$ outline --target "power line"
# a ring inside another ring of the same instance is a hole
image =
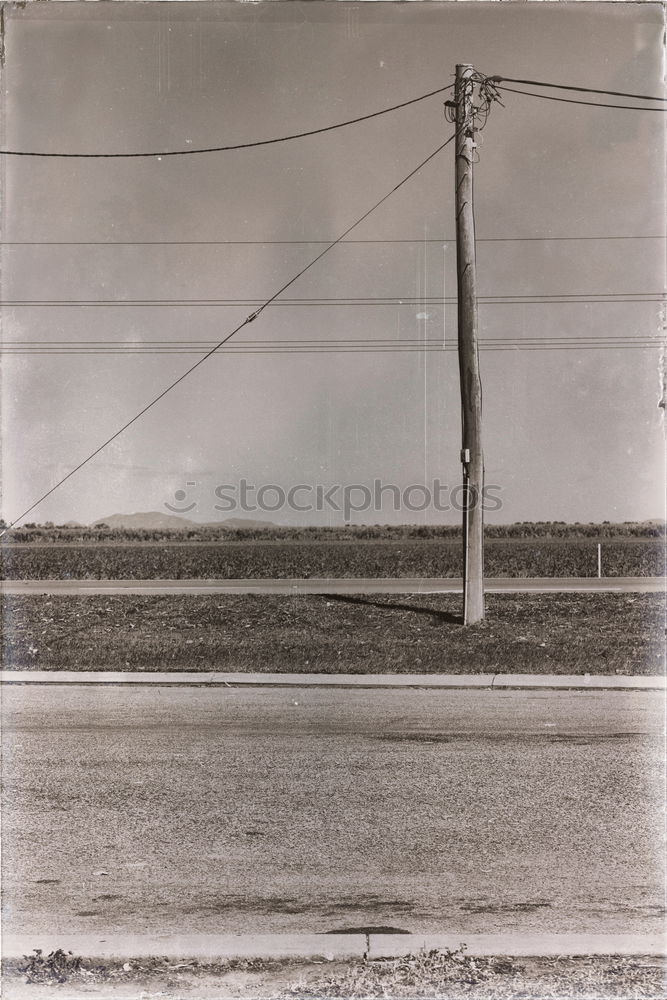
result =
[[[181,299],[47,300],[4,300],[0,305],[9,308],[146,308],[240,308],[259,305],[266,309],[262,299]],[[658,292],[596,293],[573,294],[569,293],[511,295],[496,294],[478,297],[478,303],[485,305],[524,304],[559,304],[633,302],[661,303],[667,293]],[[299,307],[316,308],[345,307],[404,307],[454,305],[457,301],[456,297],[436,297],[420,298],[408,296],[388,296],[373,298],[350,298],[346,297],[285,299],[268,304],[276,307],[287,308]]]
[[[424,159],[377,202],[351,225],[338,237],[270,297],[261,306],[248,316],[201,358],[192,365],[99,446],[34,502],[16,518],[0,533],[0,537],[15,524],[29,513],[95,457],[193,372],[243,328],[255,320],[261,313],[268,306],[377,209],[456,138],[456,130],[451,136]]]
[[[107,159],[114,158],[158,158],[230,151],[271,145],[324,133],[372,119],[420,102],[452,88],[453,83],[381,110],[331,125],[275,138],[221,146],[203,147],[192,149],[122,153],[80,153],[10,150],[0,150],[0,155],[49,158]],[[563,85],[498,76],[486,78],[501,90],[564,102],[631,110],[642,110],[665,111],[666,109],[582,101],[569,98],[558,98],[550,95],[536,94],[502,86],[502,81],[559,89],[665,102],[665,98],[574,86]]]
[[[32,353],[37,354],[60,353],[111,353],[126,354],[149,353],[172,353],[184,351],[206,352],[211,342],[174,342],[159,344],[148,342],[139,346],[129,346],[105,344],[90,346],[83,343],[63,345],[59,344],[46,344],[42,345],[11,343],[0,348],[4,353]],[[442,339],[433,338],[419,341],[399,340],[388,342],[376,340],[308,342],[288,344],[281,343],[241,341],[229,347],[225,353],[249,350],[265,350],[268,346],[276,350],[318,349],[333,346],[341,346],[347,348],[376,345],[378,349],[437,347],[443,347]],[[642,335],[634,337],[524,338],[483,338],[480,343],[509,344],[515,345],[530,344],[561,344],[568,346],[583,343],[601,343],[616,344],[648,343],[663,344],[665,339],[652,335]]]
[[[379,353],[390,351],[430,351],[457,350],[456,343],[447,344],[440,338],[357,338],[307,339],[298,338],[282,340],[237,341],[218,354],[293,353],[364,350]],[[205,353],[214,342],[201,340],[149,340],[129,342],[109,341],[8,341],[1,349],[4,354],[41,355],[69,354],[82,355],[89,354],[124,355],[190,353]],[[486,348],[541,348],[545,349],[594,347],[614,348],[635,347],[663,347],[666,340],[660,335],[637,334],[627,335],[519,337],[493,337],[481,338],[480,343]]]
[[[432,346],[387,347],[377,348],[363,346],[358,348],[349,347],[265,348],[253,350],[238,349],[219,352],[217,356],[282,355],[327,354],[331,353],[346,354],[398,354],[415,353],[424,354],[431,353],[438,354],[454,352],[458,349],[455,344]],[[659,342],[589,343],[570,344],[554,343],[545,344],[525,343],[519,341],[512,343],[479,343],[480,351],[534,351],[557,350],[633,350],[665,349],[664,341]],[[0,354],[12,356],[103,356],[201,355],[202,351],[186,349],[172,350],[120,351],[98,350],[38,351],[2,350]]]
[[[169,299],[29,299],[0,301],[0,305],[13,307],[22,306],[67,306],[72,305],[101,306],[154,305],[190,305],[194,304],[213,305],[248,306],[263,304],[265,300],[261,298],[201,298],[186,299],[179,298]],[[420,296],[395,294],[383,296],[317,296],[282,299],[281,303],[287,305],[310,304],[321,305],[378,303],[392,305],[407,305],[456,303],[456,296]],[[477,297],[482,301],[511,299],[516,300],[534,299],[545,300],[556,299],[623,298],[660,298],[667,295],[667,290],[653,290],[655,291],[572,293],[494,293]]]
[[[332,241],[330,239],[313,240],[204,240],[180,241],[176,240],[148,241],[0,241],[0,246],[184,246],[288,246],[323,245]],[[604,241],[629,240],[666,240],[667,236],[641,235],[610,235],[606,236],[546,236],[524,237],[500,237],[476,238],[476,243],[515,242]],[[456,243],[454,238],[420,238],[413,239],[355,239],[342,241],[341,245],[378,244],[431,244]]]
[[[257,345],[271,345],[344,344],[375,343],[381,344],[442,343],[442,337],[395,337],[391,338],[294,338],[258,340],[237,340],[230,349],[240,345],[250,346]],[[162,339],[150,340],[145,339],[132,341],[102,340],[37,340],[33,341],[19,340],[4,341],[9,346],[80,345],[93,346],[97,345],[104,346],[115,345],[122,348],[128,348],[134,345],[174,345],[181,344],[207,346],[216,342],[190,338],[181,340]],[[565,335],[548,335],[544,337],[521,337],[517,336],[485,339],[523,341],[527,340],[548,341],[578,341],[582,339],[623,340],[654,338],[660,338],[659,334],[644,335],[640,334],[605,334],[588,337]]]
[[[646,106],[639,106],[621,105],[601,102],[587,101],[578,99],[558,97],[551,95],[529,92],[499,85],[497,90],[510,92],[543,99],[553,101],[604,108],[613,108],[625,110],[647,111],[651,112],[667,113],[667,108],[658,108]]]
[[[487,78],[493,83],[499,84],[505,81],[526,85],[530,85],[565,90],[636,99],[667,102],[667,98],[644,95],[634,93],[622,92],[584,87],[571,85],[549,83],[542,81],[518,79],[497,75]]]
[[[324,133],[335,130],[375,118],[414,104],[451,89],[454,84],[450,84],[385,109],[328,126],[271,139],[221,146],[157,152],[111,153],[73,153],[33,151],[0,150],[0,155],[32,157],[101,159],[118,158],[158,158],[237,150],[270,145]]]

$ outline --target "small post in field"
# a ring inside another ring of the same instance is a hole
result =
[[[597,543],[597,572],[598,578],[602,578],[602,560],[601,547],[601,543]]]

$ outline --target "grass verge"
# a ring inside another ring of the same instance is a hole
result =
[[[157,671],[210,671],[337,673],[424,673],[661,674],[664,669],[664,597],[659,594],[502,594],[488,595],[486,621],[463,629],[460,621],[460,595],[306,595],[294,597],[278,595],[52,596],[4,596],[2,660],[5,669]]]

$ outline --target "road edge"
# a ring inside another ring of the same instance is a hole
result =
[[[27,596],[75,594],[81,596],[162,595],[273,594],[292,597],[334,594],[451,594],[462,593],[463,586],[461,578],[445,577],[396,577],[266,578],[109,579],[82,579],[0,580],[0,594],[8,596]],[[485,577],[484,588],[486,594],[520,593],[665,593],[667,581],[663,576],[634,577]]]
[[[667,677],[663,675],[615,675],[593,674],[577,675],[487,674],[349,674],[295,673],[254,673],[209,671],[195,672],[179,672],[117,671],[1,670],[0,683],[12,685],[23,684],[51,684],[165,686],[275,687],[358,688],[528,689],[579,690],[667,690]]]
[[[228,935],[208,934],[157,936],[133,935],[65,934],[3,935],[3,959],[18,959],[40,947],[45,954],[58,948],[90,958],[112,958],[129,960],[149,957],[186,958],[212,962],[230,959],[304,959],[319,958],[330,960],[393,957],[433,950],[456,950],[464,946],[468,954],[478,956],[546,957],[588,955],[643,955],[662,956],[667,952],[665,937],[659,934],[479,934],[457,933],[435,934],[385,934],[372,932],[344,934],[300,934]]]

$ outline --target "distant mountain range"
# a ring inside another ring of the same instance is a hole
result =
[[[115,529],[160,530],[185,530],[193,528],[211,527],[236,528],[266,528],[277,527],[273,522],[238,518],[230,518],[218,521],[202,523],[177,515],[172,515],[156,511],[130,513],[128,514],[118,513],[101,518],[92,523],[92,528],[103,524]]]

